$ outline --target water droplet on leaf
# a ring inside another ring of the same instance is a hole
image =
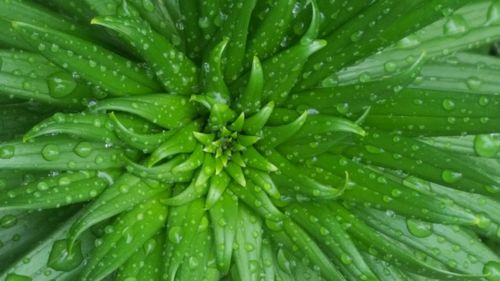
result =
[[[49,257],[47,264],[49,267],[55,270],[68,272],[78,267],[83,260],[83,256],[81,250],[81,242],[77,241],[74,245],[70,253],[67,248],[68,244],[67,240],[57,240],[53,245]]]
[[[407,228],[410,233],[416,237],[420,238],[424,238],[430,236],[432,233],[432,224],[427,222],[424,222],[419,220],[411,219],[407,219],[406,222]]]

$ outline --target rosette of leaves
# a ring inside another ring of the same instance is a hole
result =
[[[82,280],[190,280],[354,280],[500,280],[500,109],[500,59],[477,51],[500,38],[500,1],[417,0],[330,1],[312,0],[181,0],[1,0],[0,5],[0,221],[0,279],[9,281]]]

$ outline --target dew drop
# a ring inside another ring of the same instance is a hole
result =
[[[179,244],[181,242],[182,238],[182,230],[179,226],[175,226],[171,228],[170,229],[168,232],[168,236],[169,240],[173,243]]]
[[[391,195],[394,197],[399,197],[402,193],[402,191],[398,189],[394,189],[391,191]]]
[[[491,222],[492,223],[490,218],[483,214],[479,214],[476,218],[476,225],[481,229],[487,229],[491,226]]]
[[[39,182],[37,185],[37,189],[40,191],[44,191],[49,189],[50,188],[48,184],[47,183],[42,181],[43,182]]]
[[[83,158],[88,157],[92,152],[92,146],[90,143],[86,142],[81,142],[75,147],[74,152],[79,156]]]
[[[342,254],[340,258],[342,263],[346,265],[348,265],[352,263],[352,261],[351,257],[345,254]]]
[[[427,222],[424,222],[419,220],[411,219],[407,219],[406,222],[407,228],[410,233],[416,237],[420,238],[424,238],[430,236],[432,233],[432,224]]]
[[[453,100],[447,99],[443,100],[443,101],[442,105],[445,110],[449,111],[453,110],[456,106]]]
[[[488,105],[489,103],[489,98],[485,96],[481,96],[479,99],[479,105],[484,106]]]
[[[459,172],[457,172],[449,170],[444,170],[441,175],[442,179],[447,183],[454,183],[458,181],[462,178],[462,174]]]
[[[274,220],[270,219],[266,219],[265,222],[266,225],[270,230],[275,231],[281,231],[283,228],[283,222],[281,221]]]
[[[489,262],[485,264],[482,271],[488,281],[500,281],[500,263],[495,261],[489,261]]]
[[[154,4],[149,0],[142,0],[142,5],[146,11],[150,12],[154,12],[155,8]]]
[[[500,18],[500,2],[496,1],[492,1],[492,2],[488,9],[487,14],[487,23],[490,24],[495,24],[499,22]]]
[[[15,226],[17,223],[17,217],[13,215],[5,215],[1,218],[0,219],[0,227],[3,228],[9,228]]]
[[[0,147],[0,159],[9,159],[13,157],[14,157],[15,153],[15,147],[12,145],[6,145]]]
[[[156,248],[158,246],[156,240],[152,239],[150,239],[145,243],[143,247],[146,254],[147,255],[151,254]]]
[[[364,33],[364,31],[363,30],[359,30],[355,32],[350,36],[350,39],[354,42],[358,42],[362,37]]]
[[[198,267],[199,265],[198,259],[192,256],[190,258],[189,256],[188,262],[189,268],[194,269]]]
[[[449,17],[449,18],[443,27],[443,31],[445,35],[451,35],[460,34],[465,32],[469,29],[468,25],[466,21],[462,16],[458,15],[456,15]]]
[[[365,145],[365,150],[370,153],[375,154],[379,154],[384,153],[384,149],[382,148],[377,147],[370,145]]]
[[[336,106],[337,111],[342,114],[347,114],[349,111],[349,104],[347,103],[341,103]]]
[[[467,87],[471,90],[477,90],[481,87],[482,83],[482,80],[479,78],[474,76],[467,78],[466,83]]]
[[[474,139],[474,149],[477,155],[483,157],[492,157],[496,155],[500,149],[500,140],[498,136],[490,135],[477,135]]]
[[[77,82],[73,79],[72,75],[66,72],[58,72],[48,77],[47,82],[50,96],[55,98],[59,98],[66,97],[74,91],[77,86]]]
[[[81,244],[79,240],[75,243],[71,252],[68,252],[68,244],[67,240],[57,240],[53,245],[49,257],[47,264],[49,267],[55,270],[67,272],[72,270],[79,266],[83,260],[83,256],[81,250]]]
[[[60,155],[60,151],[58,146],[53,144],[47,144],[42,150],[42,156],[45,160],[49,161],[53,161],[58,159]]]
[[[395,62],[389,61],[384,64],[384,70],[387,72],[392,73],[396,71],[397,69],[397,64]]]

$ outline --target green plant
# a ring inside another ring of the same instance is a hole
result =
[[[500,59],[473,51],[500,39],[500,1],[449,0],[315,0],[207,0],[39,0],[0,0],[0,113],[0,279],[8,281],[81,280],[190,280],[383,280],[500,280],[500,94]]]

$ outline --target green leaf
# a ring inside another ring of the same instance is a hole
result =
[[[141,278],[145,280],[156,281],[161,281],[161,271],[159,269],[162,265],[162,251],[164,243],[164,238],[165,234],[164,231],[159,231],[157,235],[144,243],[142,247],[137,250],[118,270],[116,277],[116,281],[125,281],[134,278],[138,280]]]
[[[51,210],[35,211],[22,211],[16,210],[0,212],[0,223],[2,226],[0,233],[0,240],[3,246],[0,249],[0,254],[3,258],[0,262],[0,268],[7,269],[13,263],[20,259],[32,249],[42,240],[54,231],[54,229],[63,221],[73,214],[75,208],[64,208]]]
[[[121,213],[165,192],[170,186],[151,180],[145,180],[129,174],[122,174],[117,180],[89,205],[85,207],[84,212],[78,216],[68,232],[68,241],[70,247],[85,230],[98,223]]]
[[[100,101],[91,109],[96,110],[115,111],[126,112],[141,117],[153,123],[168,129],[180,127],[189,123],[190,119],[194,117],[196,113],[196,108],[191,104],[190,104],[188,99],[184,97],[165,94],[152,94],[148,95],[143,95],[136,97],[125,97],[113,98]]]
[[[345,155],[356,156],[362,154],[363,161],[370,159],[372,163],[395,169],[399,169],[428,180],[448,186],[467,191],[489,195],[493,195],[489,190],[498,186],[497,181],[489,175],[478,169],[465,159],[461,158],[457,155],[444,151],[439,150],[422,142],[409,138],[392,134],[378,133],[372,133],[363,138],[363,146],[354,146],[345,150]]]
[[[29,103],[23,103],[5,104],[0,101],[0,141],[5,141],[9,140],[14,139],[21,136],[27,131],[34,125],[45,118],[50,114],[50,108],[48,112],[44,111],[39,111],[37,107],[31,109]]]
[[[94,18],[91,23],[106,27],[116,31],[148,62],[155,71],[155,74],[162,83],[165,89],[176,94],[187,95],[195,92],[197,85],[197,69],[193,62],[181,52],[177,50],[168,40],[153,30],[147,22],[122,18],[108,16],[104,17]]]
[[[190,153],[195,150],[197,144],[196,140],[192,133],[198,131],[200,127],[200,122],[194,121],[179,129],[169,138],[153,151],[149,158],[148,163],[149,168],[164,159],[171,156],[182,153]]]
[[[225,51],[227,47],[230,39],[226,37],[211,50],[206,59],[204,63],[206,67],[202,67],[204,90],[204,94],[210,98],[215,100],[216,103],[226,103],[226,104],[230,102],[230,94],[226,84],[224,80],[224,76],[222,68],[222,58]]]
[[[442,264],[437,267],[431,260],[425,260],[419,259],[413,254],[409,248],[398,242],[376,231],[364,223],[356,216],[343,207],[335,203],[331,203],[330,208],[335,215],[339,216],[339,222],[348,226],[345,230],[355,238],[356,243],[362,247],[370,249],[372,253],[378,257],[391,263],[395,263],[401,268],[407,270],[404,272],[410,272],[434,278],[454,278],[469,277],[458,273],[442,269]]]
[[[295,221],[307,231],[316,240],[326,249],[328,249],[328,253],[335,256],[336,258],[354,278],[362,279],[367,278],[373,280],[377,279],[366,263],[349,235],[344,231],[339,223],[333,218],[331,218],[329,213],[324,212],[324,206],[312,203],[306,204],[299,204],[295,203],[286,207],[287,211]]]
[[[500,258],[483,244],[478,237],[468,232],[461,228],[437,224],[431,224],[428,230],[416,227],[414,222],[407,218],[395,216],[388,219],[386,215],[379,211],[364,209],[366,210],[355,211],[367,224],[392,238],[400,241],[429,255],[447,265],[450,270],[458,271],[472,275],[481,275],[485,264],[491,261],[500,261]]]
[[[141,247],[162,228],[167,218],[167,208],[159,202],[157,198],[153,198],[136,206],[130,211],[119,216],[112,225],[108,225],[108,230],[102,239],[102,243],[94,249],[82,274],[81,280],[85,280],[100,281],[127,261],[127,259],[133,255],[135,251]]]
[[[172,136],[174,131],[162,131],[158,133],[152,134],[141,134],[137,133],[134,129],[126,126],[120,121],[114,112],[109,113],[109,118],[113,121],[114,125],[114,131],[121,141],[133,148],[140,150],[145,153],[153,151],[155,149],[162,143]]]
[[[229,272],[233,251],[233,246],[235,242],[235,236],[239,227],[238,220],[238,211],[239,207],[237,198],[233,194],[228,191],[222,193],[220,199],[209,209],[209,213],[214,235],[215,248],[215,253],[219,270],[223,273]],[[238,266],[244,266],[241,262]]]
[[[25,100],[35,101],[61,107],[79,108],[86,104],[88,99],[92,97],[92,91],[89,87],[68,73],[63,69],[53,64],[48,60],[38,54],[11,50],[0,50],[0,95],[5,95],[11,98],[17,98]]]
[[[164,268],[164,280],[172,281],[177,279],[181,267],[189,265],[184,260],[188,253],[190,253],[189,249],[196,235],[200,231],[204,231],[208,226],[208,219],[206,218],[202,200],[198,199],[183,205],[171,208],[167,223],[168,234],[167,232],[168,241],[165,245]]]
[[[75,173],[69,172],[53,177],[48,177],[28,185],[12,189],[5,193],[0,194],[0,210],[38,209],[57,208],[63,206],[92,200],[100,194],[108,185],[110,180],[112,181],[113,173],[105,174],[101,172],[89,171],[80,171]]]
[[[25,143],[18,141],[5,142],[0,144],[0,168],[4,169],[43,170],[98,170],[123,167],[125,164],[123,160],[124,156],[124,150],[113,147],[108,147],[102,143],[98,143],[82,142],[78,140],[62,136],[50,137],[39,138],[35,141]]]
[[[9,280],[9,276],[21,278],[28,278],[28,280],[37,281],[45,281],[49,278],[55,278],[56,280],[67,281],[75,280],[83,268],[83,262],[76,268],[66,271],[60,271],[54,270],[47,264],[50,256],[56,257],[60,254],[64,255],[65,251],[58,253],[57,252],[53,253],[54,243],[65,238],[68,229],[74,220],[74,216],[59,224],[55,223],[47,224],[50,228],[50,234],[46,237],[41,237],[36,246],[32,248],[15,263],[6,268],[0,275],[0,279],[5,280]],[[81,237],[81,251],[83,256],[87,257],[90,251],[93,247],[93,242],[94,238],[90,233]],[[50,274],[47,276],[48,271]]]
[[[271,154],[266,154],[268,160],[272,162],[280,171],[271,177],[276,178],[281,178],[285,180],[277,184],[280,190],[292,189],[296,192],[308,197],[320,199],[332,199],[341,195],[343,191],[343,188],[338,188],[334,187],[329,184],[325,184],[310,177],[299,168],[288,160],[278,152],[274,150]]]
[[[416,57],[423,52],[427,53],[427,57],[436,58],[448,55],[461,50],[471,49],[481,45],[485,45],[500,39],[500,26],[498,26],[497,5],[496,1],[472,1],[463,7],[455,11],[452,17],[445,17],[400,40],[396,45],[391,47],[359,64],[348,67],[336,74],[337,78],[341,81],[350,81],[357,80],[360,73],[364,73],[371,77],[373,77],[386,74],[385,65],[389,63],[400,65],[407,65],[406,59],[410,56]],[[456,23],[458,28],[454,29],[444,28],[447,26],[452,26]],[[453,30],[457,32],[447,32]],[[476,59],[472,60],[477,63]]]
[[[262,222],[244,206],[239,206],[237,214],[237,222],[235,239],[234,243],[237,245],[234,249],[234,260],[238,273],[239,279],[243,281],[255,281],[259,280],[259,276],[262,274],[263,266],[260,259],[261,255],[262,231]]]
[[[416,30],[441,18],[444,10],[452,11],[466,4],[471,1],[446,0],[416,1],[412,0],[398,1],[385,0],[377,2],[362,11],[337,30],[329,35],[326,39],[328,46],[311,57],[304,68],[302,80],[295,88],[304,89],[312,87],[331,74],[350,64],[367,57],[401,39]],[[389,15],[381,17],[381,13]],[[366,32],[370,30],[375,32]]]
[[[264,83],[264,75],[262,67],[260,60],[256,57],[254,57],[253,60],[251,72],[250,71],[248,82],[243,93],[241,95],[236,106],[246,113],[254,113],[258,111],[261,107]]]
[[[439,196],[426,194],[411,189],[381,172],[348,159],[339,156],[325,154],[318,157],[317,166],[326,170],[331,171],[338,176],[342,176],[347,170],[351,181],[349,188],[343,192],[342,198],[348,202],[372,205],[376,208],[384,210],[391,210],[395,212],[406,216],[419,218],[430,221],[454,224],[471,225],[477,223],[477,215],[462,207]]]
[[[283,219],[282,225],[283,229],[278,231],[275,230],[270,233],[275,243],[280,244],[286,249],[290,249],[293,255],[301,259],[306,256],[314,266],[318,267],[321,274],[326,280],[336,281],[339,280],[346,280],[338,269],[327,256],[313,239],[299,226],[290,219]]]
[[[117,96],[139,94],[146,94],[159,90],[157,83],[148,76],[143,69],[131,61],[112,52],[89,42],[65,33],[51,29],[21,22],[13,22],[12,24],[15,30],[44,56],[56,64],[70,71],[75,71],[85,79],[91,82],[96,86],[105,90]]]
[[[254,33],[255,33],[250,39],[247,54],[261,58],[268,58],[277,51],[279,47],[284,34],[288,31],[290,22],[292,21],[293,9],[297,1],[295,0],[288,0],[284,1],[272,1],[270,4],[269,10],[262,22]]]
[[[68,114],[58,113],[51,117],[39,123],[26,133],[23,139],[25,142],[41,136],[64,134],[75,136],[86,140],[118,145],[122,143],[115,134],[113,130],[113,125],[107,115],[99,114],[91,114],[84,112],[81,113],[70,113]]]
[[[227,80],[232,81],[236,80],[242,72],[245,62],[245,57],[247,45],[247,40],[252,13],[258,0],[247,0],[245,1],[238,1],[231,4],[232,11],[219,30],[219,34],[222,36],[227,36],[229,39],[229,43],[225,52],[226,63],[224,65],[224,73]]]

